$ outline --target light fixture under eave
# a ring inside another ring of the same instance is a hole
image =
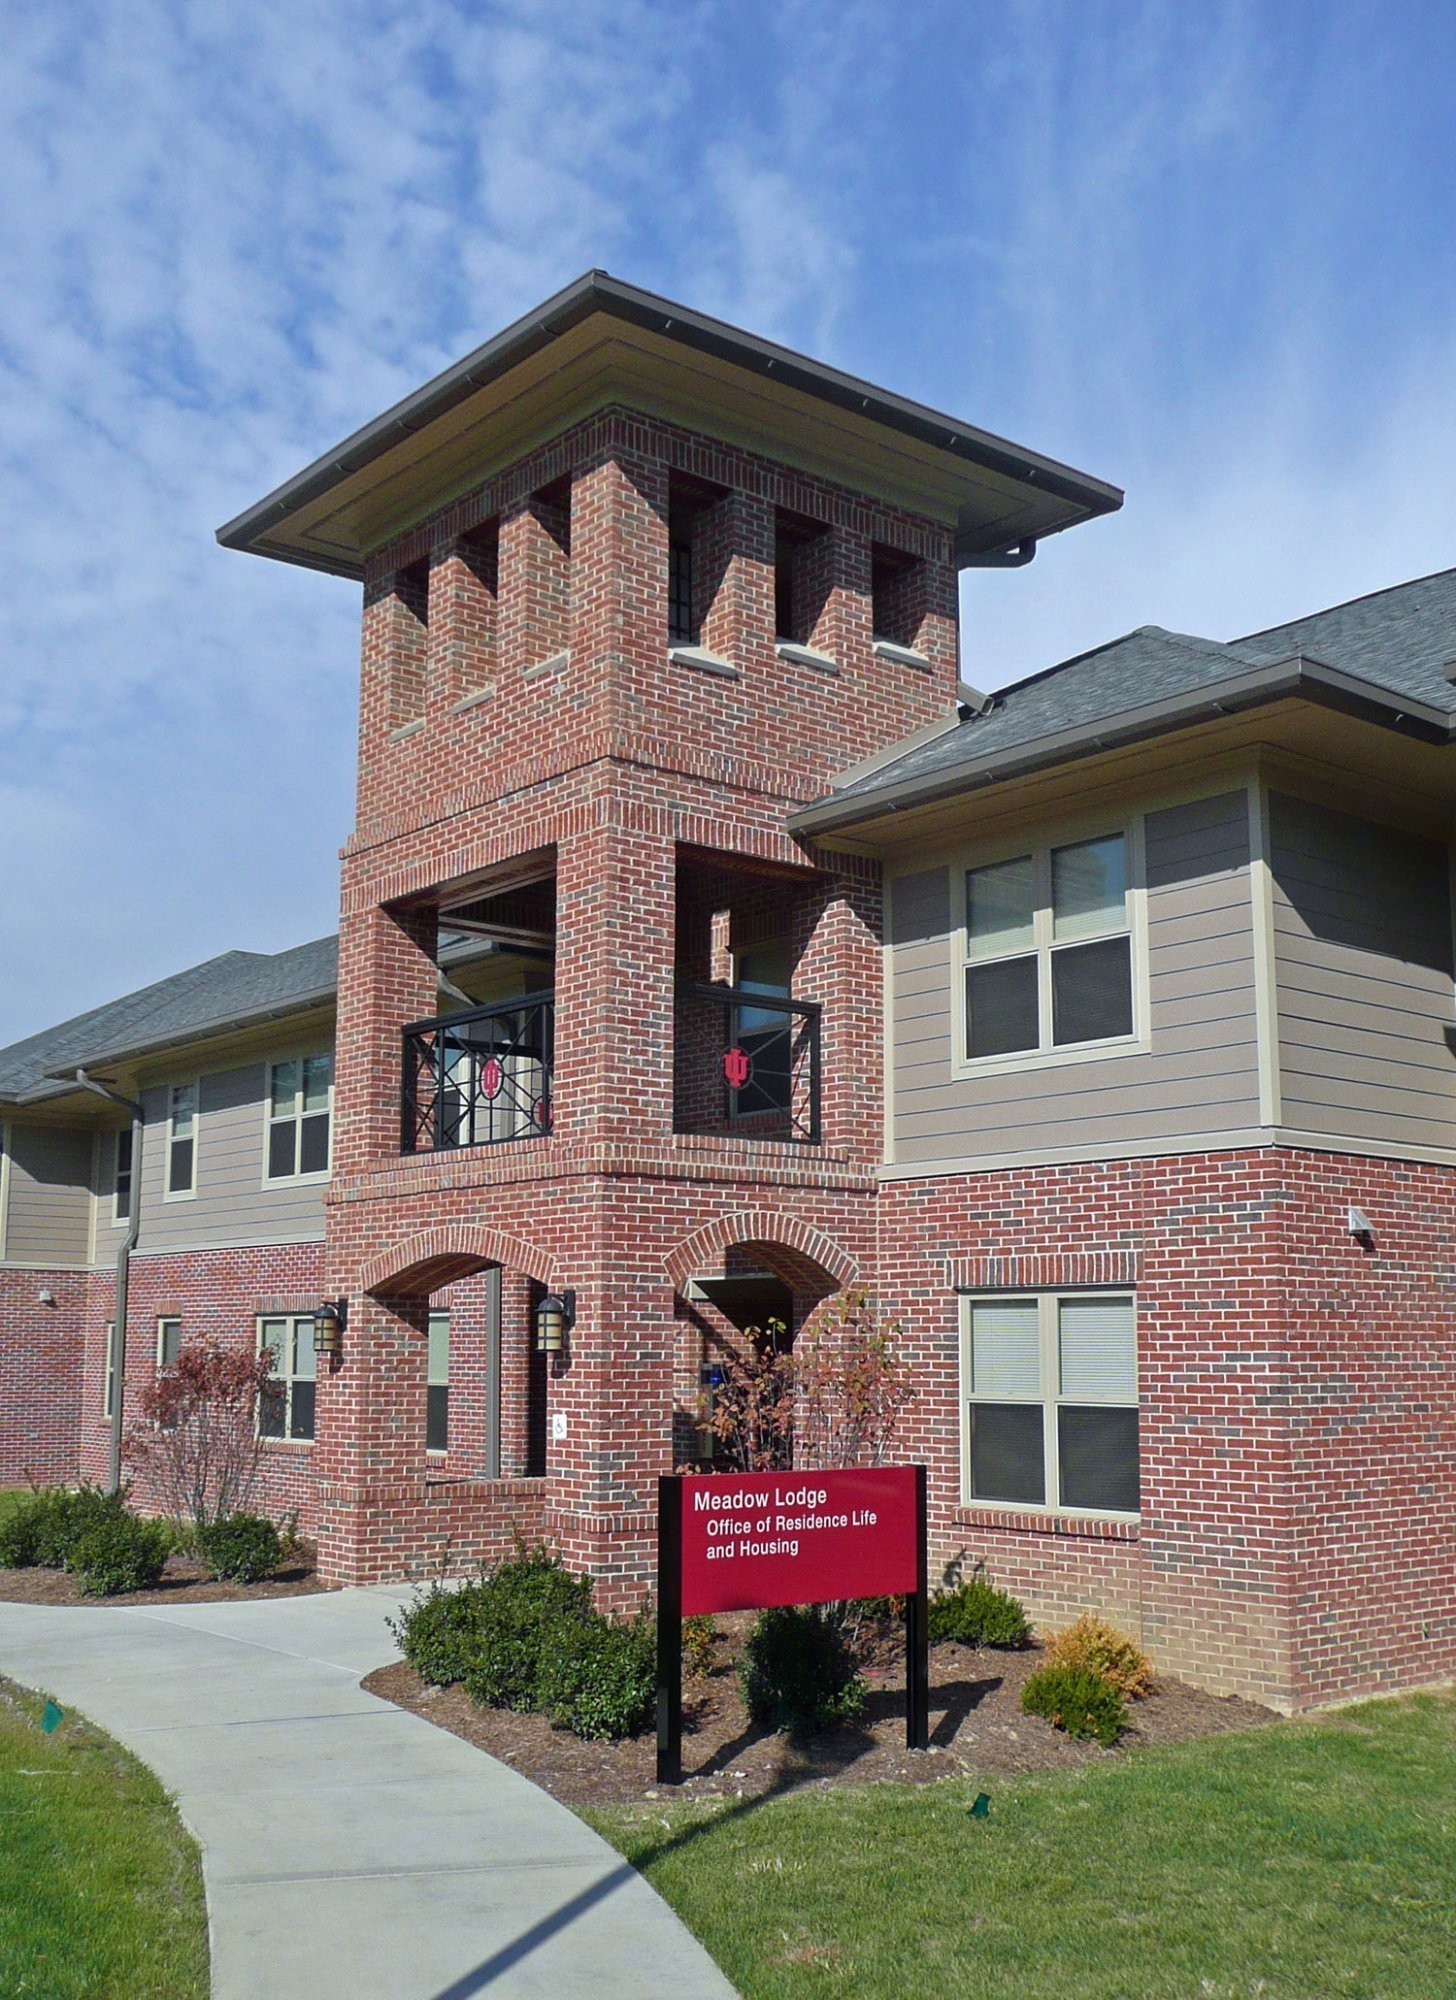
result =
[[[314,1343],[316,1353],[335,1358],[341,1354],[343,1333],[347,1324],[347,1301],[341,1297],[336,1300],[324,1300],[316,1307],[314,1315]]]
[[[575,1317],[575,1294],[572,1289],[559,1292],[548,1292],[541,1299],[536,1309],[535,1319],[537,1352],[547,1354],[560,1354],[566,1349],[569,1332]]]

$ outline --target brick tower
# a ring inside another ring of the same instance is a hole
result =
[[[994,559],[1117,503],[1116,490],[593,272],[359,433],[223,531],[228,544],[363,578],[364,604],[357,827],[343,860],[334,1174],[329,1194],[328,1268],[349,1309],[341,1354],[320,1372],[316,1453],[324,1572],[353,1582],[478,1560],[520,1534],[549,1536],[618,1605],[633,1601],[651,1567],[656,1474],[694,1451],[714,1342],[771,1316],[795,1326],[836,1288],[873,1277],[875,1171],[883,1150],[882,953],[877,862],[794,839],[785,822],[849,768],[957,714],[957,563]],[[430,1301],[479,1275],[486,1292],[479,1352],[451,1359],[484,1379],[493,1440],[476,1465],[423,1470]],[[565,1347],[539,1354],[536,1311],[544,1294],[573,1295]]]

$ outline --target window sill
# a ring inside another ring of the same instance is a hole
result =
[[[952,1075],[969,1080],[981,1077],[1015,1073],[1153,1053],[1150,1040],[1140,1035],[1093,1042],[1066,1045],[1044,1050],[1010,1052],[1006,1054],[976,1058],[964,1057],[952,1064]]]
[[[795,642],[779,639],[775,643],[775,651],[778,657],[792,663],[810,668],[820,673],[834,677],[840,677],[841,669],[836,660],[813,649]]]
[[[490,682],[468,693],[451,705],[448,712],[452,716],[466,713],[494,698],[496,690],[494,682]]]
[[[262,1184],[263,1190],[267,1191],[313,1185],[326,1185],[331,1177],[331,1168],[321,1171],[287,1176],[265,1177]]]
[[[423,731],[425,725],[423,718],[418,718],[388,731],[387,742],[394,744],[409,740]]]
[[[1140,1538],[1140,1516],[1082,1515],[1024,1508],[1013,1504],[976,1501],[959,1503],[952,1514],[956,1526],[1093,1540],[1134,1542]]]
[[[881,638],[874,638],[870,647],[875,656],[927,674],[933,672],[933,664],[929,657],[913,648]]]
[[[523,681],[532,681],[558,675],[564,671],[569,664],[570,654],[569,649],[565,649],[523,669],[521,675]]]
[[[262,1449],[268,1452],[281,1452],[288,1455],[298,1455],[311,1452],[315,1441],[311,1439],[283,1438],[262,1438],[258,1440]]]
[[[685,667],[717,677],[737,680],[741,679],[741,671],[729,661],[701,647],[683,644],[670,646],[668,650],[668,659],[671,664]]]

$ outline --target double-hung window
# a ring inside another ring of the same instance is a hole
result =
[[[450,1357],[450,1315],[446,1309],[429,1313],[428,1329],[426,1449],[434,1453],[448,1450],[448,1420]]]
[[[129,1125],[117,1131],[115,1137],[113,1220],[118,1223],[129,1220],[131,1212],[133,1169],[133,1129]]]
[[[266,1178],[270,1181],[325,1174],[329,1167],[332,1090],[332,1054],[324,1053],[272,1064],[269,1071],[269,1085]]]
[[[166,1175],[166,1191],[169,1196],[189,1195],[195,1191],[197,1130],[198,1086],[194,1083],[172,1085],[169,1096],[169,1127]]]
[[[159,1316],[156,1323],[156,1361],[159,1372],[176,1366],[182,1343],[182,1319],[178,1316]]]
[[[1038,1509],[1105,1514],[1137,1514],[1139,1507],[1139,1454],[1135,1300],[1130,1294],[1076,1293],[1019,1296],[999,1295],[965,1299],[962,1332],[963,1496],[967,1503],[989,1502]]]
[[[1132,916],[1127,833],[1115,832],[1094,839],[1040,849],[968,870],[966,880],[965,1052],[969,1060],[1026,1055],[1133,1038],[1135,1031]]]
[[[259,1436],[266,1438],[312,1440],[314,1435],[316,1366],[313,1316],[285,1315],[260,1319],[258,1326],[258,1351],[269,1350],[273,1358],[272,1373],[260,1396],[258,1413]]]

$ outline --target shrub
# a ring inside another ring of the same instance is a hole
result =
[[[1047,1643],[1046,1666],[1095,1673],[1111,1684],[1127,1699],[1140,1699],[1151,1690],[1154,1676],[1147,1656],[1132,1639],[1090,1613]]]
[[[984,1575],[978,1572],[953,1589],[931,1599],[928,1612],[928,1630],[930,1642],[955,1641],[967,1646],[1012,1649],[1024,1647],[1030,1639],[1030,1627],[1024,1608],[1016,1598],[992,1585]]]
[[[1042,1716],[1075,1739],[1096,1739],[1104,1747],[1113,1747],[1127,1726],[1127,1709],[1120,1690],[1102,1675],[1084,1669],[1050,1666],[1041,1668],[1028,1678],[1022,1690],[1021,1705],[1025,1713]]]
[[[51,1568],[73,1568],[77,1546],[92,1528],[127,1519],[123,1494],[105,1494],[96,1488],[82,1486],[79,1490],[51,1489],[37,1494],[33,1560],[37,1566]]]
[[[689,1678],[703,1679],[710,1671],[714,1647],[718,1636],[715,1622],[710,1615],[700,1614],[685,1618],[682,1622],[682,1653],[684,1669]]]
[[[548,1656],[563,1643],[570,1630],[591,1618],[592,1579],[572,1576],[552,1554],[536,1550],[501,1565],[480,1583],[479,1629],[468,1645],[468,1666],[463,1678],[467,1693],[480,1705],[516,1709],[537,1707],[537,1680]]]
[[[821,1607],[775,1607],[760,1614],[750,1634],[739,1671],[746,1708],[754,1723],[793,1735],[806,1735],[858,1716],[864,1708],[865,1690],[842,1624]]]
[[[42,1506],[47,1496],[34,1493],[18,1497],[13,1507],[0,1516],[0,1568],[27,1568],[35,1565]]]
[[[190,1519],[199,1529],[246,1508],[258,1477],[264,1443],[259,1425],[260,1401],[272,1390],[272,1350],[255,1351],[250,1340],[226,1347],[214,1340],[184,1342],[173,1365],[144,1387],[138,1397],[139,1421],[129,1428],[124,1448],[130,1461],[146,1469],[167,1513],[177,1520]]]
[[[169,1554],[166,1530],[158,1521],[140,1521],[118,1510],[108,1518],[99,1518],[84,1530],[72,1549],[69,1566],[78,1576],[85,1595],[107,1596],[156,1587]]]
[[[196,1538],[200,1553],[214,1577],[247,1585],[262,1581],[278,1567],[282,1554],[281,1540],[273,1523],[261,1515],[237,1512],[197,1529]]]
[[[388,1622],[408,1664],[427,1682],[438,1687],[461,1681],[470,1667],[481,1624],[481,1607],[485,1584],[478,1582],[452,1589],[437,1583]]]
[[[554,1725],[568,1729],[582,1739],[611,1740],[640,1733],[651,1721],[655,1703],[655,1637],[651,1624],[644,1620],[617,1625],[597,1616],[581,1624],[561,1623],[551,1635],[551,1652],[541,1665],[537,1689],[538,1706]]]

